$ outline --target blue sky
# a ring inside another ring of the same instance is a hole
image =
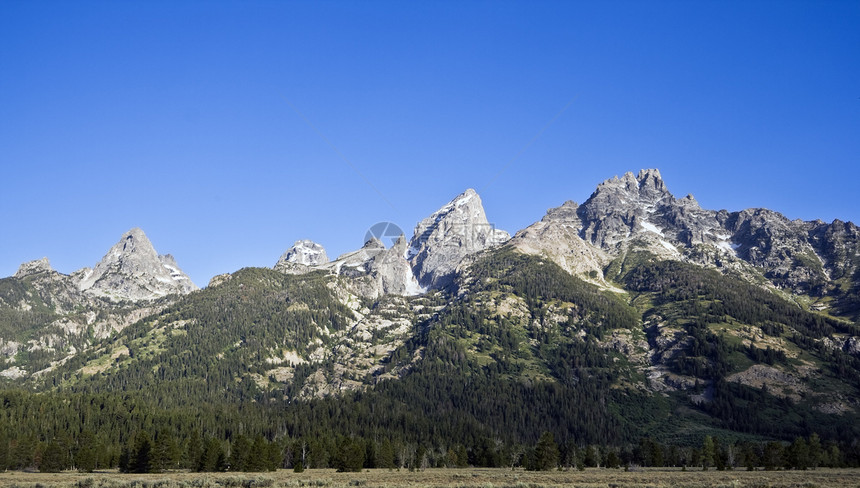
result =
[[[367,229],[378,221],[394,221],[410,234],[414,224],[468,187],[478,189],[491,222],[511,233],[541,218],[547,209],[568,200],[585,201],[600,181],[628,171],[657,167],[676,197],[692,193],[705,208],[772,207],[791,218],[860,221],[860,3],[855,1],[631,2],[383,2],[37,2],[0,1],[0,277],[13,274],[21,262],[46,256],[64,273],[95,264],[129,227],[143,227],[159,252],[171,254],[200,287],[214,275],[248,266],[271,266],[296,239],[307,238],[323,243],[332,257],[360,246]]]

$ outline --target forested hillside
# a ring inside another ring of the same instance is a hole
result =
[[[639,253],[612,265],[617,289],[602,288],[573,276],[551,261],[503,247],[482,253],[461,270],[452,288],[410,298],[368,300],[345,292],[339,277],[319,272],[293,276],[266,269],[244,268],[210,287],[180,299],[26,383],[26,388],[0,391],[0,464],[13,469],[121,466],[132,471],[184,468],[205,470],[304,467],[511,465],[541,466],[547,455],[563,464],[715,464],[729,451],[735,463],[765,464],[767,450],[781,449],[775,465],[792,462],[785,445],[771,441],[817,443],[818,463],[856,463],[857,419],[850,400],[857,397],[857,359],[821,339],[858,334],[853,323],[805,311],[768,290],[716,272]],[[364,373],[350,374],[357,363]]]

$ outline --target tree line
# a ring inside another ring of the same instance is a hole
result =
[[[43,472],[56,472],[73,469],[84,472],[115,468],[124,473],[154,473],[178,470],[205,472],[256,472],[290,469],[300,472],[307,468],[335,468],[340,471],[361,471],[365,469],[398,469],[421,470],[432,467],[459,468],[472,466],[535,470],[602,468],[616,469],[634,467],[681,467],[685,469],[747,470],[808,469],[858,466],[857,452],[847,456],[834,441],[823,443],[817,434],[796,438],[791,442],[765,441],[730,441],[706,435],[699,446],[681,446],[661,443],[650,437],[641,438],[638,443],[620,446],[555,442],[553,434],[545,430],[533,445],[508,445],[493,439],[483,439],[476,445],[433,446],[395,441],[342,436],[327,438],[285,438],[271,440],[241,435],[231,439],[220,439],[195,432],[188,438],[180,441],[170,431],[161,430],[152,435],[145,431],[138,431],[127,445],[117,449],[103,444],[98,435],[86,430],[75,439],[67,437],[41,441],[0,438],[0,470],[38,469]]]

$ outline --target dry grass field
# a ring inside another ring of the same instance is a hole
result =
[[[187,473],[181,472],[146,475],[119,474],[112,472],[84,474],[70,472],[53,474],[13,472],[0,473],[0,486],[37,487],[124,488],[160,488],[187,487],[191,488],[268,487],[351,487],[384,488],[403,487],[430,488],[441,487],[512,488],[571,487],[594,488],[654,488],[671,487],[716,488],[720,487],[779,488],[847,487],[860,488],[860,470],[819,469],[814,471],[798,472],[794,471],[758,472],[737,471],[721,472],[714,471],[646,470],[626,472],[622,470],[589,469],[583,472],[573,471],[529,472],[500,469],[431,469],[419,472],[375,470],[359,473],[337,473],[332,470],[310,470],[300,473],[284,470],[272,473],[251,474],[205,473]]]

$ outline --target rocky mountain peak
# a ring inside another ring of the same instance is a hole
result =
[[[669,191],[658,169],[642,169],[634,178],[633,173],[627,173],[620,179],[616,177],[601,184],[588,200],[579,208],[578,214],[582,221],[581,237],[588,242],[612,253],[633,243],[665,257],[677,257],[681,254],[677,246],[686,247],[702,243],[711,244],[733,253],[725,231],[717,220],[715,212],[701,209],[691,194],[678,200]]]
[[[507,232],[497,229],[488,221],[479,195],[472,189],[468,189],[427,218],[418,223],[409,247],[408,256],[419,282],[423,287],[440,287],[450,282],[457,265],[465,256],[502,243],[511,238]]]
[[[408,251],[408,241],[406,241],[405,235],[401,234],[395,242],[392,248],[401,249],[403,249],[402,250],[405,256]]]
[[[72,275],[79,280],[78,285],[80,290],[93,295],[119,300],[148,300],[171,294],[185,294],[198,289],[186,274],[181,271],[172,255],[159,256],[155,249],[141,228],[133,228],[124,234],[93,269],[84,269]]]
[[[134,253],[139,246],[142,252],[147,253],[151,250],[154,251],[154,248],[142,229],[135,227],[126,232],[121,241],[122,245],[122,251],[128,253]]]
[[[385,250],[385,245],[381,240],[376,237],[372,237],[366,241],[362,247],[362,249],[369,250]]]
[[[581,224],[580,237],[613,257],[635,249],[643,249],[663,258],[686,260],[703,265],[743,270],[742,261],[752,265],[777,287],[815,296],[843,289],[831,283],[834,279],[851,278],[860,268],[860,263],[855,226],[838,222],[827,224],[821,221],[790,220],[778,212],[760,207],[733,212],[703,209],[691,194],[678,200],[669,192],[659,170],[642,170],[635,176],[631,173],[604,181],[577,211]],[[547,246],[521,239],[516,244],[524,250],[536,249],[553,257]],[[523,233],[523,238],[538,235],[538,231],[557,239],[558,231],[551,235],[547,229],[532,226],[530,235]],[[838,306],[848,309],[853,302],[846,298]],[[558,261],[564,266],[565,261],[559,257]],[[549,214],[543,220],[553,219]]]
[[[658,170],[641,170],[637,177],[631,172],[626,173],[622,178],[614,177],[601,183],[590,197],[577,211],[583,225],[581,237],[591,244],[607,249],[612,249],[629,237],[640,228],[654,230],[653,223],[648,220],[649,215],[657,212],[659,205],[667,203],[674,199],[667,189]]]
[[[553,221],[558,222],[565,222],[570,224],[579,226],[581,223],[579,216],[577,215],[578,205],[575,201],[568,200],[560,206],[548,210],[546,214],[542,219],[542,221],[547,222]]]
[[[626,173],[620,179],[616,176],[599,184],[596,190],[584,204],[586,210],[595,206],[600,207],[610,205],[628,208],[641,206],[651,210],[663,200],[673,198],[657,169],[642,169],[636,177],[631,171]]]
[[[698,201],[694,197],[692,194],[688,194],[683,198],[677,201],[678,205],[686,207],[699,207]]]
[[[389,249],[378,252],[369,264],[369,272],[374,281],[379,294],[415,295],[426,291],[419,284],[406,257],[408,246],[405,236],[401,235]]]
[[[658,201],[667,196],[671,196],[660,174],[659,170],[655,169],[644,169],[639,172],[637,178],[639,195],[653,201]]]
[[[454,220],[463,221],[486,219],[480,197],[474,189],[469,188],[436,211],[429,217],[421,221],[416,228],[416,235],[420,235],[419,230],[425,231],[431,227],[435,223],[446,220],[450,223]]]
[[[298,264],[308,266],[315,266],[327,263],[329,259],[323,246],[311,240],[303,239],[305,240],[297,240],[279,259],[275,267],[277,268],[283,264],[288,263]]]
[[[14,276],[16,278],[20,278],[45,272],[51,272],[53,270],[47,257],[44,257],[40,259],[31,261],[21,264]]]

